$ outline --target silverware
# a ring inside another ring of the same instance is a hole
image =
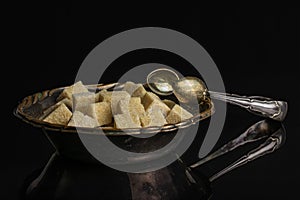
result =
[[[197,162],[191,165],[190,167],[193,168],[197,167],[209,161],[227,153],[243,145],[256,141],[261,140],[271,135],[279,127],[278,122],[270,120],[271,119],[266,119],[256,123],[251,126],[244,132],[241,135],[227,143],[217,150],[211,154]]]
[[[256,141],[267,137],[267,139],[258,147],[252,150],[248,153],[229,165],[227,167],[211,176],[209,179],[210,183],[214,181],[225,174],[254,160],[258,158],[273,152],[284,144],[286,136],[286,132],[284,127],[281,123],[268,119],[256,123],[249,128],[242,134],[237,138],[224,145],[224,146],[217,150],[213,153],[205,158],[187,167],[186,172],[187,175],[194,171],[194,169],[205,163],[222,155],[238,147],[247,143]]]
[[[286,116],[288,108],[287,102],[283,101],[277,101],[270,98],[263,97],[257,96],[242,96],[233,94],[229,94],[211,91],[208,90],[204,82],[198,78],[194,77],[185,77],[181,78],[173,71],[165,68],[161,68],[151,72],[147,77],[147,83],[152,91],[160,95],[165,96],[169,95],[173,93],[177,98],[181,102],[186,103],[193,100],[197,99],[199,101],[209,97],[218,100],[224,101],[234,105],[236,105],[246,109],[246,110],[257,115],[269,118],[279,121],[283,121]]]
[[[209,179],[211,182],[217,179],[223,175],[235,169],[248,163],[249,162],[254,160],[265,155],[273,152],[284,144],[285,138],[285,129],[282,127],[277,131],[270,136],[265,142],[255,149],[251,150],[251,151],[222,170],[210,177]]]

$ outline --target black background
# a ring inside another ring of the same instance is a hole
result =
[[[222,75],[227,92],[249,95],[260,95],[288,101],[289,105],[289,112],[286,119],[283,123],[287,131],[287,140],[285,145],[275,153],[255,161],[226,175],[213,183],[214,194],[212,199],[289,199],[298,197],[299,176],[299,119],[297,115],[300,111],[298,103],[299,93],[299,16],[299,7],[292,5],[259,5],[255,6],[246,4],[197,4],[187,6],[175,3],[165,6],[149,2],[124,6],[119,4],[109,7],[105,5],[78,4],[70,3],[56,4],[53,9],[48,5],[25,6],[21,5],[8,14],[10,35],[8,53],[12,56],[5,65],[8,73],[3,74],[3,80],[7,75],[10,81],[5,83],[5,93],[3,97],[8,101],[3,106],[8,120],[3,122],[2,141],[2,163],[1,180],[4,198],[16,199],[23,181],[33,170],[43,167],[54,150],[51,145],[41,131],[21,122],[12,115],[13,109],[22,98],[41,90],[72,84],[82,61],[93,48],[105,39],[120,32],[133,28],[151,26],[170,28],[181,32],[196,40],[205,48],[217,65]],[[229,105],[225,127],[217,146],[236,136],[261,118],[254,116],[239,108]],[[212,173],[221,169],[239,156],[232,154],[224,158],[220,158],[218,162],[213,161],[204,167],[204,173]],[[155,57],[151,52],[143,56],[141,52],[136,59],[145,62],[164,57]],[[110,78],[103,81],[116,81],[121,72],[120,68],[112,71]],[[133,63],[135,58],[133,54],[128,60]]]

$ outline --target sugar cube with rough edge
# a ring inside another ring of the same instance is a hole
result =
[[[131,96],[133,93],[137,88],[137,84],[133,83],[135,82],[127,81],[124,85],[123,91],[125,91],[129,93]]]
[[[157,110],[160,110],[165,117],[167,116],[170,111],[170,108],[165,104],[161,101],[156,99],[147,107],[148,108],[144,110],[148,113],[149,113],[153,112]]]
[[[57,100],[58,101],[65,98],[72,99],[72,95],[75,94],[79,93],[88,92],[88,89],[83,85],[81,81],[79,81],[74,84],[68,87],[66,87],[58,97]]]
[[[194,116],[193,115],[183,108],[176,104],[169,113],[167,117],[166,116],[166,121],[170,124],[174,124],[178,123],[182,121],[190,118]]]
[[[136,104],[141,104],[141,98],[139,97],[131,97],[130,100],[130,104],[133,104],[131,105]]]
[[[130,99],[130,94],[125,91],[113,91],[111,97],[111,107],[113,115],[117,114],[121,114],[119,113],[118,112],[118,105],[120,100],[123,100],[123,104],[124,104],[128,106]]]
[[[117,110],[117,114],[129,114],[130,117],[132,121],[138,125],[140,124],[139,116],[131,113],[131,108],[130,110],[131,105],[130,104],[134,102],[132,100],[131,102],[131,98],[129,102],[126,100],[120,100],[118,103]]]
[[[143,105],[141,103],[141,98],[137,97],[133,97],[130,99],[129,106],[129,112],[132,114],[134,114],[140,117],[141,116],[145,114],[145,110]]]
[[[96,102],[94,103],[101,102],[102,101],[102,97],[100,92],[96,92],[95,94],[95,98]]]
[[[147,92],[143,86],[142,84],[136,84],[133,82],[128,81],[128,82],[125,83],[124,86],[123,90],[128,92],[132,97],[143,97]]]
[[[126,113],[130,111],[131,112],[141,112],[141,105],[143,110],[144,110],[144,108],[142,104],[141,103],[141,99],[138,97],[131,97],[128,103],[127,99],[121,99],[118,103],[117,112],[121,114],[124,113]]]
[[[64,103],[62,103],[43,120],[44,121],[52,124],[67,125],[72,115],[72,113]]]
[[[165,117],[161,111],[162,110],[154,110],[151,112],[146,114],[145,116],[141,117],[142,126],[144,127],[153,126],[163,126],[163,125],[167,124],[167,122],[165,118]]]
[[[176,104],[174,101],[168,99],[165,99],[161,101],[166,104],[171,110]]]
[[[88,92],[83,92],[85,93],[81,93],[73,94],[72,100],[73,98],[73,111],[79,111],[85,114],[86,114],[87,110],[87,106],[89,106],[91,104],[96,102],[96,98],[94,93]]]
[[[148,127],[151,123],[151,117],[147,114],[145,114],[141,116],[140,119],[142,127]]]
[[[69,121],[68,126],[81,127],[93,128],[99,126],[98,121],[95,119],[87,115],[85,115],[79,111],[74,111],[71,120]]]
[[[65,98],[61,100],[56,104],[61,105],[59,104],[63,103],[70,109],[72,109],[73,105],[73,102],[69,99],[67,98]]]
[[[141,128],[141,126],[133,122],[131,118],[129,113],[123,113],[125,114],[120,114],[114,115],[115,127],[119,129],[134,128]]]
[[[69,99],[67,98],[65,98],[63,99],[51,106],[44,110],[42,115],[38,118],[41,120],[42,120],[54,110],[60,105],[63,103],[71,110],[72,110],[72,101]]]
[[[147,92],[142,98],[142,103],[145,109],[147,109],[152,102],[156,99],[156,100],[160,100],[160,98],[155,94],[151,92]]]
[[[129,113],[131,118],[133,122],[139,125],[141,124],[140,119],[141,116],[145,114],[145,111],[143,106],[141,103],[141,99],[138,97],[131,97],[129,103],[129,105],[126,100],[120,100],[118,106],[118,110],[117,112],[121,114]]]
[[[109,102],[110,104],[111,100],[112,92],[108,91],[105,89],[101,90],[101,91],[97,93],[99,103],[100,102]]]
[[[101,126],[106,125],[112,123],[113,119],[112,118],[112,113],[110,103],[106,102],[96,102],[98,103],[93,103],[88,106],[87,109],[87,113],[85,113],[98,121],[98,126]]]

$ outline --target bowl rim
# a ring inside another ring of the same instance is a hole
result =
[[[33,105],[41,101],[57,92],[61,91],[68,86],[64,87],[59,87],[54,89],[46,90],[28,96],[22,99],[14,110],[13,112],[16,117],[29,124],[35,127],[40,128],[47,130],[66,133],[77,133],[80,129],[80,133],[89,134],[96,134],[98,135],[104,133],[104,135],[110,135],[115,136],[120,135],[147,134],[161,132],[169,132],[188,127],[213,115],[215,111],[214,103],[210,100],[206,103],[210,106],[206,110],[197,114],[190,118],[175,124],[168,124],[161,126],[155,126],[138,128],[134,128],[118,129],[114,127],[96,127],[92,128],[84,127],[78,127],[68,126],[56,124],[52,124],[36,118],[24,112],[24,109],[28,108]],[[110,83],[108,84],[98,84],[84,85],[90,90],[99,90],[116,88],[118,89],[122,89],[125,83]]]

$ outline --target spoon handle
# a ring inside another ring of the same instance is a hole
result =
[[[277,101],[269,98],[257,96],[238,96],[240,95],[222,93],[209,91],[209,94],[211,98],[228,102],[229,103],[242,107],[246,109],[250,112],[255,114],[258,115],[269,118],[279,121],[283,121],[286,116],[288,107],[287,102],[281,101]]]

